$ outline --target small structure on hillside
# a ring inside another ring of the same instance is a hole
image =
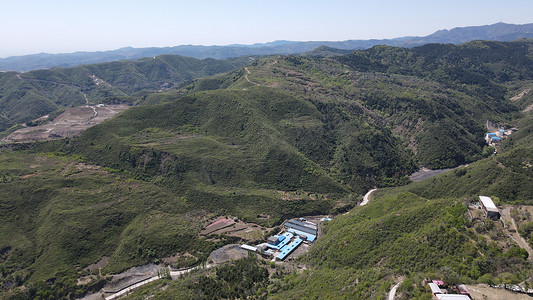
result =
[[[465,286],[461,284],[457,286],[457,290],[462,294],[456,294],[450,293],[449,285],[447,289],[440,289],[445,286],[443,280],[433,280],[432,282],[428,282],[427,284],[431,290],[432,296],[433,294],[433,299],[442,300],[471,300],[469,293]],[[450,289],[454,291],[454,288]]]
[[[460,293],[460,294],[469,296],[470,298],[470,293],[466,286],[463,284],[457,284],[457,288]]]
[[[490,143],[497,143],[501,141],[501,138],[496,136],[494,136],[490,138]]]
[[[466,295],[456,294],[438,294],[433,296],[435,297],[433,298],[440,300],[471,300],[471,298],[470,297]]]
[[[242,249],[254,252],[258,252],[258,249],[257,248],[246,244],[243,244],[240,246],[241,248]]]
[[[480,202],[482,208],[485,213],[486,217],[490,218],[493,220],[498,220],[500,217],[500,213],[498,209],[490,197],[484,196],[479,196]]]
[[[431,282],[429,283],[428,284],[429,288],[430,286],[431,291],[434,296],[439,294],[443,294],[441,290],[436,283]]]

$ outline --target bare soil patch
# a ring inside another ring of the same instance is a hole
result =
[[[207,261],[212,261],[213,263],[218,264],[232,260],[243,258],[248,256],[248,251],[240,248],[240,245],[236,244],[230,244],[216,250],[211,253]]]
[[[473,300],[474,299],[501,300],[515,299],[518,300],[526,299],[531,300],[532,298],[527,295],[513,292],[503,289],[490,287],[485,284],[478,284],[476,285],[467,285],[467,287],[470,292]]]
[[[518,100],[522,98],[530,92],[532,90],[529,88],[527,89],[526,89],[520,93],[516,95],[509,99],[512,101]]]
[[[217,219],[213,222],[207,226],[200,233],[200,234],[205,235],[207,235],[219,230],[230,226],[236,223],[232,220],[228,219],[222,217]]]
[[[428,178],[448,172],[455,169],[455,168],[432,170],[424,167],[419,170],[419,171],[414,173],[409,176],[409,179],[413,181],[414,182],[418,182]],[[461,167],[463,166],[458,166]]]
[[[109,261],[109,257],[105,256],[103,256],[98,262],[90,265],[85,268],[84,269],[84,270],[88,270],[92,272],[93,270],[100,269],[106,266]]]
[[[95,106],[82,106],[68,109],[63,113],[49,123],[33,127],[27,127],[17,130],[0,141],[8,143],[17,142],[29,142],[63,138],[75,136],[88,128],[98,124],[129,108],[130,106],[123,104],[117,105]]]

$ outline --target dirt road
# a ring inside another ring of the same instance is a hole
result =
[[[434,176],[442,174],[463,166],[460,166],[455,168],[443,169],[433,170],[426,168],[422,168],[417,172],[414,173],[409,176],[409,179],[414,182],[418,182]]]
[[[260,84],[252,81],[248,78],[248,75],[251,74],[251,73],[247,67],[244,68],[247,73],[247,74],[244,75],[245,78],[248,82],[257,86],[261,85]]]
[[[367,204],[370,200],[370,196],[373,192],[377,190],[378,189],[371,189],[371,190],[367,192],[363,198],[363,200],[360,204],[360,206],[363,206]]]
[[[389,293],[388,298],[389,300],[393,300],[395,299],[395,295],[397,290],[399,286],[403,281],[403,279],[399,279],[401,280],[395,284],[391,289]]]
[[[513,218],[511,217],[510,212],[511,207],[505,207],[505,208],[501,210],[501,213],[502,219],[506,222],[504,223],[509,225],[508,232],[509,235],[519,246],[527,251],[529,255],[528,259],[531,260],[533,259],[533,250],[526,241],[522,238],[518,232],[516,224]]]
[[[474,299],[501,300],[507,300],[511,299],[522,300],[531,299],[531,297],[525,294],[516,293],[504,289],[498,288],[489,287],[488,285],[484,284],[478,284],[476,285],[467,285],[467,287],[470,292],[473,300]]]

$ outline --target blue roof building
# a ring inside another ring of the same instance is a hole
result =
[[[307,241],[312,242],[316,239],[316,235],[311,234],[304,232],[291,228],[290,229],[289,227],[288,232],[294,233],[293,234],[301,236],[306,238]]]
[[[293,236],[293,234],[288,232],[283,233],[285,234],[279,236],[278,239],[278,243],[276,244],[272,244],[269,242],[267,247],[278,250],[282,248],[289,243]]]
[[[303,241],[302,239],[298,237],[297,239],[290,244],[285,246],[281,249],[279,250],[282,252],[275,257],[280,260],[284,260],[287,256],[299,246]]]

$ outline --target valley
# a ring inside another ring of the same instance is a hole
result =
[[[218,60],[203,60],[167,55],[127,61],[18,73],[0,73],[1,134],[0,157],[0,299],[48,299],[98,297],[135,299],[200,298],[259,298],[282,299],[320,298],[381,299],[395,295],[393,299],[430,299],[432,295],[425,279],[441,279],[454,290],[459,283],[467,284],[476,296],[500,287],[499,294],[512,293],[504,287],[521,286],[526,292],[533,284],[532,250],[533,240],[533,115],[526,109],[533,104],[533,95],[527,91],[533,81],[532,41],[522,40],[510,42],[476,41],[458,45],[432,44],[411,48],[383,46],[332,55],[333,50],[323,49],[311,55],[279,55]],[[485,141],[488,121],[518,129],[499,141],[495,155]],[[488,219],[479,204],[479,195],[491,196],[503,218]],[[241,244],[257,249],[257,253],[242,251]]]

